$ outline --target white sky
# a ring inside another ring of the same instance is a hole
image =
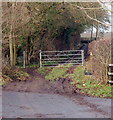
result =
[[[109,13],[109,18],[111,23],[110,24],[113,24],[113,13],[112,15],[110,11]],[[108,3],[104,4],[106,5],[106,7],[113,11],[113,6],[111,9],[111,5]],[[111,25],[108,30],[104,30],[104,32],[111,32],[112,29],[113,31],[113,25],[111,29]],[[93,30],[94,34],[96,31],[95,27]],[[110,23],[106,23],[108,24]],[[109,1],[110,1],[111,0],[109,0]]]

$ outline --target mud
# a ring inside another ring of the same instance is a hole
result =
[[[27,69],[27,71],[30,75],[30,78],[28,80],[22,81],[14,81],[9,83],[8,85],[4,86],[3,85],[3,90],[14,91],[21,92],[19,91],[27,92],[31,92],[46,93],[64,94],[76,94],[77,92],[77,94],[81,91],[75,87],[72,87],[74,86],[70,84],[71,80],[69,79],[60,78],[56,81],[57,80],[45,80],[43,75],[42,77],[39,73],[35,72],[35,69]],[[72,72],[72,69],[69,71]]]

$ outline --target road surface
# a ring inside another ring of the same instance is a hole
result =
[[[3,91],[2,94],[2,117],[5,118],[110,118],[111,116],[111,99],[95,98],[91,97],[87,97],[76,95],[72,97],[63,96],[56,94],[42,94],[30,92],[21,92],[7,91]]]

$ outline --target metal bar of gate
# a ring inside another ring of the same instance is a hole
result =
[[[43,62],[47,62],[45,63],[50,62],[61,62],[61,63],[65,61],[41,61]],[[79,61],[83,61],[81,59],[79,60],[73,60],[74,62]]]
[[[65,65],[65,64],[79,65],[79,63],[62,63],[61,65]],[[49,66],[48,64],[43,64],[43,65],[47,65]],[[58,64],[54,64],[54,65],[58,65]],[[59,65],[60,65],[60,64]]]
[[[76,56],[77,55],[77,56],[82,54],[67,54],[69,55],[40,55],[43,56]]]
[[[48,63],[52,63],[52,65],[56,65],[63,64],[61,65],[66,64],[74,64],[72,65],[77,64],[81,64],[83,67],[84,63],[84,51],[82,50],[74,50],[60,51],[41,51],[41,49],[39,55],[40,53],[40,67],[44,66],[45,65],[49,66],[50,64]],[[65,54],[59,54],[55,55],[51,54],[53,55],[47,55],[47,53],[59,53],[57,52],[62,53],[64,53]],[[72,51],[73,52],[77,52],[74,54],[72,54]],[[59,61],[52,61],[54,60],[61,60]],[[60,61],[62,60],[68,60],[66,61]],[[68,57],[66,58],[61,58],[63,57]],[[68,53],[65,53],[63,52],[67,52]],[[43,63],[47,62],[46,63],[46,64]],[[79,56],[81,57],[76,57]],[[71,52],[71,54],[70,53],[69,52]],[[56,57],[58,58],[55,58]]]
[[[68,58],[52,58],[51,62],[53,60],[67,60],[65,59],[74,60],[80,60],[82,58],[73,58],[75,59],[71,58],[70,59]],[[51,60],[49,59],[41,59],[44,60]]]
[[[43,53],[46,52],[44,53],[51,52],[78,52],[83,50],[65,50],[63,51],[42,51]]]

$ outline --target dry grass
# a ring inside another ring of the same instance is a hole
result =
[[[4,85],[2,84],[6,84],[11,81],[17,80],[21,81],[19,80],[26,80],[29,76],[29,75],[25,70],[24,72],[21,68],[17,67],[10,67],[10,66],[3,58],[2,60],[2,81],[1,79],[2,83],[0,84]]]

